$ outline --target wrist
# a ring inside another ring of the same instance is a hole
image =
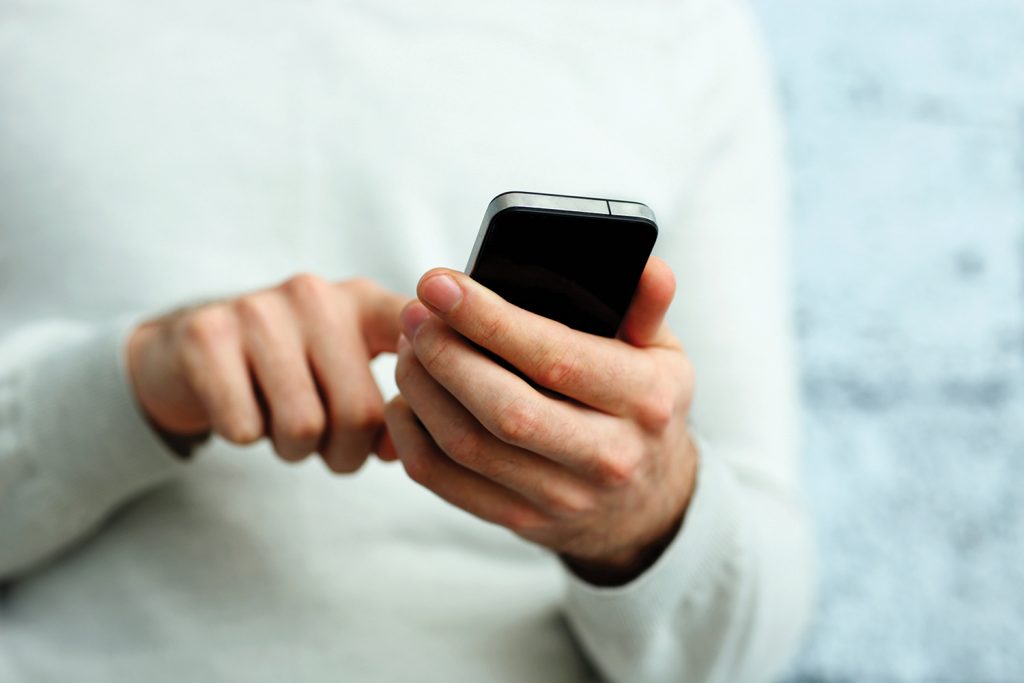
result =
[[[581,579],[595,586],[610,587],[623,585],[635,579],[654,564],[678,533],[685,513],[685,508],[673,522],[669,529],[654,540],[639,547],[621,550],[611,554],[595,558],[579,558],[562,555],[561,559],[572,572]]]

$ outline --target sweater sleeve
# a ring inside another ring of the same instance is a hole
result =
[[[808,543],[799,508],[793,505],[792,496],[774,489],[772,482],[743,481],[725,460],[704,444],[695,492],[680,532],[651,568],[626,586],[607,588],[593,586],[568,573],[567,609],[571,626],[592,658],[610,681],[699,681],[747,682],[772,680],[792,654],[803,629],[808,607]]]
[[[119,505],[171,476],[184,465],[151,429],[134,401],[124,368],[122,345],[129,327],[128,320],[99,326],[62,320],[38,322],[5,333],[0,340],[0,581],[16,578],[89,533]]]
[[[627,585],[611,588],[591,586],[566,571],[568,621],[581,644],[604,676],[611,681],[637,683],[668,681],[747,683],[771,680],[780,674],[799,645],[812,603],[812,546],[799,486],[799,419],[789,285],[785,178],[780,130],[772,84],[750,17],[737,2],[716,3],[731,28],[719,44],[713,91],[708,94],[702,159],[687,178],[688,192],[678,212],[662,225],[660,251],[676,272],[679,292],[668,317],[694,363],[697,388],[690,420],[699,440],[699,464],[695,490],[679,532],[654,565]]]

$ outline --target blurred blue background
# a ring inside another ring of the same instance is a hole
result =
[[[798,299],[806,415],[806,477],[820,545],[820,602],[810,638],[793,681],[963,681],[1001,683],[1024,680],[1024,3],[1019,0],[828,0],[754,0],[783,88],[794,177]]]

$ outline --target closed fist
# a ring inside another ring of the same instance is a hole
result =
[[[127,344],[128,369],[138,401],[156,428],[170,435],[192,435],[213,431],[231,443],[247,444],[268,436],[279,456],[288,461],[301,460],[316,451],[334,472],[355,472],[370,454],[386,448],[383,399],[370,371],[368,362],[379,353],[393,350],[400,331],[399,313],[408,300],[365,279],[333,283],[312,275],[298,275],[277,286],[238,297],[186,308],[144,323],[132,332]]]

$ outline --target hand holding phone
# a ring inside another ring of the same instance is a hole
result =
[[[497,197],[488,213],[467,274],[440,268],[425,273],[417,288],[418,299],[403,309],[396,378],[401,394],[388,404],[386,419],[394,452],[411,478],[453,505],[557,552],[576,573],[597,584],[623,584],[649,566],[675,534],[693,492],[697,455],[686,424],[693,391],[692,369],[682,347],[663,320],[674,293],[674,279],[665,261],[647,257],[654,239],[653,218],[632,205],[620,212],[612,201],[516,194]]]

